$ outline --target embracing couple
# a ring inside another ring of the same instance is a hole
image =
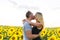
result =
[[[43,29],[44,25],[42,14],[43,13],[37,12],[34,17],[33,13],[30,11],[29,10],[26,14],[26,19],[23,20],[24,30],[24,36],[23,40],[41,40],[40,38],[40,34],[39,36],[41,30]],[[30,21],[35,20],[37,21],[34,23]]]

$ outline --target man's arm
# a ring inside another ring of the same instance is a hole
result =
[[[38,34],[32,34],[31,30],[27,30],[29,31],[26,31],[26,34],[28,38],[33,39],[38,37],[40,35]]]
[[[39,36],[39,34],[37,35],[32,34],[32,29],[29,23],[25,22],[27,23],[24,23],[24,30],[26,34],[26,35],[29,39],[33,39]]]

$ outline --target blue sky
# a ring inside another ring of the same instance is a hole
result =
[[[25,13],[29,10],[34,13],[33,14],[37,13],[35,12],[42,12],[44,19],[45,28],[46,27],[51,27],[60,26],[60,0],[0,0],[0,25],[10,25],[23,26],[22,21],[22,19],[26,18],[25,17]]]

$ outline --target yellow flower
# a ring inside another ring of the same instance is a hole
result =
[[[11,32],[7,32],[7,36],[12,36],[13,33]]]
[[[23,40],[23,36],[22,34],[19,38],[19,40]]]
[[[24,40],[21,38],[19,38],[19,40]]]
[[[50,29],[48,28],[47,36],[52,36],[50,35],[56,34],[56,30],[52,28]]]
[[[60,35],[60,29],[57,29],[57,33],[59,37]]]
[[[23,40],[23,37],[19,37],[19,40]]]
[[[3,31],[8,32],[8,28],[4,28]]]
[[[16,30],[15,31],[14,27],[10,27],[7,33],[7,36],[11,36]]]
[[[15,32],[16,31],[14,27],[12,27],[7,31],[10,32]]]
[[[52,37],[48,37],[48,40],[57,40],[55,35],[50,36]]]
[[[57,40],[60,40],[60,38],[57,38]]]
[[[4,35],[0,34],[0,40],[3,40],[3,36]]]
[[[17,30],[14,34],[19,37],[23,34],[24,33],[22,33],[18,31]]]
[[[16,35],[12,35],[12,37],[8,40],[17,40],[17,36]]]
[[[0,32],[4,31],[3,30],[2,26],[1,28],[0,26]]]
[[[23,33],[23,29],[19,28],[16,30],[20,32]]]
[[[23,35],[22,33],[19,37],[19,40],[23,40]]]
[[[3,31],[7,32],[9,28],[10,27],[7,26],[3,27]]]
[[[52,36],[54,34],[56,34],[56,29],[52,29],[51,32]]]
[[[42,30],[40,34],[40,37],[44,37],[46,35],[47,31],[47,29],[46,28]]]

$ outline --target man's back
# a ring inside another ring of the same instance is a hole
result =
[[[29,40],[29,39],[26,34],[26,33],[28,30],[32,30],[32,28],[28,22],[24,22],[24,40]]]

